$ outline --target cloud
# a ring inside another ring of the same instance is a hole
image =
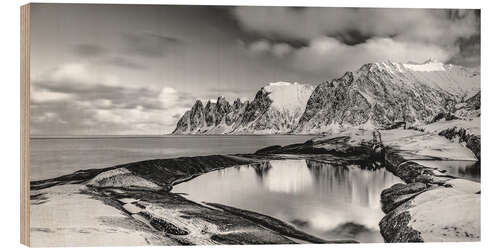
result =
[[[106,53],[105,49],[100,46],[93,44],[86,43],[83,43],[75,45],[74,50],[77,55],[85,57],[92,57],[99,56]]]
[[[473,11],[469,10],[459,10],[461,11],[430,9],[409,9],[329,8],[306,8],[300,9],[285,7],[238,7],[234,9],[234,14],[244,28],[250,31],[268,35],[307,40],[317,37],[346,33],[355,31],[360,35],[383,37],[395,37],[429,42],[446,43],[453,42],[459,37],[470,36],[478,32],[477,27],[477,19]]]
[[[285,52],[278,55],[276,52],[281,44],[275,44],[265,41],[260,41],[250,44],[247,48],[249,53],[260,55],[272,55],[282,58],[285,54],[287,57],[283,61],[287,66],[297,71],[336,77],[348,71],[352,71],[357,69],[363,64],[388,60],[396,62],[406,62],[411,61],[422,62],[430,58],[436,59],[440,61],[446,61],[453,57],[459,51],[458,47],[443,48],[437,45],[406,41],[401,41],[390,38],[371,38],[362,43],[354,45],[347,45],[338,39],[330,37],[319,37],[311,40],[309,46],[303,47],[298,49],[294,49],[290,46],[286,47]]]
[[[31,88],[32,114],[31,124],[34,133],[43,134],[154,134],[168,133],[174,128],[177,121],[177,117],[190,108],[192,97],[187,93],[179,91],[167,86],[157,87],[124,86],[120,84],[120,79],[111,75],[101,74],[94,74],[87,64],[81,63],[71,63],[58,66],[33,79]],[[106,79],[113,79],[112,84]]]
[[[479,65],[480,65],[480,55],[481,51],[480,44],[480,35],[475,35],[467,39],[458,39],[457,43],[460,49],[460,52],[448,61],[449,63],[456,64],[473,67]]]
[[[456,52],[456,48],[447,50],[435,45],[426,44],[411,42],[403,42],[388,38],[373,38],[368,40],[364,43],[352,46],[344,44],[334,38],[326,37],[323,37],[312,40],[310,46],[297,50],[293,54],[292,66],[299,70],[303,70],[311,72],[316,72],[320,71],[331,74],[335,77],[347,71],[353,71],[366,63],[390,60],[396,62],[407,62],[411,60],[422,62],[430,58],[434,58],[441,61],[446,61]]]
[[[99,60],[94,62],[101,63],[117,67],[127,68],[128,69],[143,70],[147,68],[144,64],[137,63],[137,59],[132,59],[136,53],[132,53],[132,55],[125,54],[117,52],[115,49],[104,48],[100,46],[95,44],[86,43],[82,43],[74,46],[74,52],[82,58],[99,58]],[[175,41],[172,41],[167,38],[157,38],[160,39],[164,39],[170,42],[175,43]],[[132,49],[132,45],[129,49],[135,52],[139,49],[138,48]],[[141,48],[140,51],[144,51],[144,48]],[[149,51],[148,55],[152,53]],[[151,48],[152,51],[155,48]]]
[[[97,67],[90,70],[90,65],[85,63],[78,63],[73,62],[69,63],[65,63],[57,66],[35,77],[35,80],[43,82],[48,85],[53,84],[56,86],[68,86],[81,89],[86,89],[91,88],[96,85],[115,86],[119,85],[118,77],[114,75],[105,73]]]
[[[67,121],[65,121],[62,119],[60,117],[57,113],[51,112],[46,112],[40,115],[36,116],[35,116],[31,118],[31,121],[35,123],[52,123],[67,124]]]
[[[266,54],[270,54],[278,58],[281,58],[287,55],[293,50],[292,46],[286,43],[273,43],[267,40],[263,39],[256,41],[249,44],[246,48],[250,53],[252,55],[257,55],[257,56]],[[244,43],[243,46],[245,46]]]
[[[30,99],[31,97],[31,102],[37,104],[35,103],[55,102],[73,99],[73,95],[71,94],[54,91],[52,91],[45,89],[40,89],[33,85],[30,90],[31,92]]]
[[[419,61],[425,56],[447,60],[454,58],[451,62],[466,64],[479,64],[479,49],[473,49],[480,47],[479,40],[471,39],[480,36],[480,10],[411,9],[389,9],[349,8],[306,8],[272,7],[236,7],[233,12],[243,29],[261,37],[250,43],[246,47],[250,55],[273,55],[277,58],[288,58],[290,54],[295,54],[292,64],[305,68],[309,72],[313,72],[313,67],[328,68],[348,68],[352,70],[352,64],[363,64],[374,60]],[[298,47],[286,42],[287,39],[291,41],[302,40],[307,45]],[[466,49],[463,45],[464,41],[473,40]],[[412,51],[403,51],[407,49]]]
[[[137,63],[131,60],[124,57],[116,56],[117,57],[113,57],[106,62],[114,66],[126,68],[130,69],[141,70],[147,69],[147,67],[145,65]]]
[[[178,52],[182,47],[186,43],[180,39],[175,37],[152,33],[144,32],[142,33],[129,33],[122,35],[126,43],[125,51],[126,51],[132,55],[138,55],[149,58],[159,58],[167,56],[170,53]]]

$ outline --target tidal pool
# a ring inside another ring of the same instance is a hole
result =
[[[223,169],[205,174],[186,182],[174,186],[173,192],[185,194],[187,198],[196,202],[207,202],[218,203],[265,214],[289,223],[306,232],[327,239],[353,239],[363,242],[384,242],[379,232],[378,223],[384,215],[381,209],[380,196],[382,190],[402,181],[397,177],[383,168],[375,170],[363,169],[359,166],[320,162],[311,160],[272,160],[265,163],[241,166]]]

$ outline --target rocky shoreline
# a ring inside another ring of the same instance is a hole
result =
[[[142,224],[136,228],[144,238],[145,244],[160,245],[164,244],[173,245],[241,244],[295,244],[297,239],[303,242],[316,243],[352,243],[356,241],[348,240],[328,241],[305,233],[286,223],[268,216],[219,204],[199,204],[189,200],[178,194],[170,192],[173,185],[189,180],[199,175],[212,171],[233,166],[251,164],[263,161],[254,155],[212,155],[206,156],[151,160],[120,165],[103,169],[93,169],[78,171],[72,174],[42,181],[31,182],[32,205],[49,206],[52,199],[57,200],[57,197],[45,197],[54,190],[70,200],[72,196],[87,197],[83,199],[102,201],[104,205],[115,208],[118,213],[126,216],[127,224]],[[66,236],[57,238],[69,238],[68,233],[60,229],[38,227],[32,230],[33,233]],[[68,222],[74,231],[81,232],[81,226],[76,223]],[[76,186],[72,188],[72,193],[61,192],[61,187]],[[58,245],[71,246],[79,246],[71,242],[63,242]],[[72,218],[61,218],[64,215],[56,215],[67,222]],[[48,207],[46,213],[50,213],[53,208]],[[127,245],[125,241],[118,245]],[[47,241],[43,245],[51,245]]]
[[[77,196],[81,199],[96,200],[116,209],[116,213],[126,217],[127,225],[135,225],[133,230],[139,230],[146,243],[154,245],[233,244],[292,244],[299,240],[312,243],[354,243],[352,240],[327,241],[298,230],[294,226],[268,216],[249,211],[220,204],[198,204],[170,191],[172,186],[208,172],[233,166],[257,163],[267,160],[295,157],[320,161],[342,160],[349,164],[358,165],[362,168],[375,169],[384,167],[404,181],[384,190],[381,195],[382,210],[386,214],[379,223],[380,231],[386,242],[469,241],[478,241],[480,237],[480,184],[452,176],[436,169],[418,163],[413,160],[444,160],[448,159],[463,160],[475,160],[474,154],[461,145],[450,141],[441,136],[410,130],[385,130],[375,137],[370,130],[350,130],[334,136],[325,136],[312,139],[304,143],[285,146],[274,146],[261,149],[253,154],[239,155],[217,155],[151,160],[120,165],[108,168],[83,170],[53,179],[31,182],[32,205],[45,206],[45,213],[52,213],[51,198],[46,198],[54,189],[64,197]],[[50,228],[37,227],[33,233],[46,235],[49,231],[53,235],[64,233]],[[70,218],[62,218],[77,230],[80,225],[73,225]],[[64,193],[59,190],[72,186],[71,193]],[[430,148],[421,144],[436,145]],[[67,242],[66,246],[77,246]]]
[[[458,178],[445,174],[441,171],[421,165],[411,160],[409,155],[401,154],[401,151],[387,146],[384,156],[387,169],[402,179],[407,184],[397,184],[383,191],[381,195],[382,208],[386,215],[379,223],[382,235],[386,242],[415,242],[444,241],[448,242],[459,241],[480,241],[480,183]]]
[[[384,190],[381,195],[382,210],[387,215],[378,223],[385,242],[480,241],[480,183],[463,179],[447,174],[446,171],[423,165],[416,162],[429,160],[440,161],[456,160],[465,161],[477,161],[480,154],[467,145],[462,146],[444,135],[424,133],[420,131],[396,129],[382,131],[377,135],[369,131],[347,132],[343,135],[313,139],[305,143],[285,146],[272,146],[259,150],[255,154],[323,154],[344,156],[358,155],[371,167],[384,167],[405,182],[393,186]]]

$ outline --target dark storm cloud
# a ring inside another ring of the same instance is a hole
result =
[[[480,65],[480,56],[481,52],[480,41],[480,35],[476,35],[466,39],[458,39],[457,43],[460,49],[460,53],[450,59],[448,63],[466,66],[470,67],[474,67]]]
[[[466,66],[479,66],[479,49],[480,23],[480,11],[465,9],[456,10],[438,9],[402,9],[338,8],[304,8],[274,7],[237,7],[232,11],[244,31],[254,34],[260,34],[260,37],[251,42],[244,42],[242,47],[247,49],[249,55],[264,58],[275,57],[274,62],[288,65],[295,70],[317,74],[338,76],[346,71],[356,70],[363,63],[389,60],[403,63],[408,61],[423,62],[430,58]],[[296,47],[286,40],[303,41],[305,46]]]
[[[337,39],[343,43],[350,46],[365,43],[368,39],[372,38],[372,36],[366,35],[357,30],[345,30],[347,31],[339,32],[336,34],[328,35],[331,37],[333,37]],[[391,37],[390,35],[387,37]]]
[[[396,36],[401,39],[416,39],[420,41],[439,43],[444,42],[455,41],[457,37],[468,36],[476,33],[477,14],[472,10],[411,9],[356,8],[306,8],[298,10],[286,7],[238,7],[234,9],[234,14],[238,19],[242,27],[246,30],[268,35],[309,40],[313,38],[330,34],[337,34],[357,32],[362,36],[375,37],[381,37]]]
[[[127,51],[133,55],[137,54],[146,57],[158,58],[167,56],[169,52],[171,52],[175,49],[180,49],[181,46],[184,45],[184,41],[178,38],[159,34],[149,33],[143,32],[145,33],[135,33],[123,34],[123,37],[127,43],[126,51]]]

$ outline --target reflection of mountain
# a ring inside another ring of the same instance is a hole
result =
[[[265,187],[269,190],[274,192],[289,193],[299,193],[304,192],[312,187],[313,187],[313,178],[310,171],[307,169],[305,160],[273,160],[268,162],[269,166],[270,167],[266,167],[267,171],[263,172],[263,183]]]
[[[472,165],[469,166],[465,166],[461,168],[458,168],[458,173],[461,175],[459,176],[464,176],[465,178],[470,179],[476,181],[480,181],[480,177],[481,173],[480,168],[480,161],[476,162]]]
[[[262,181],[265,175],[267,175],[267,174],[272,167],[272,166],[269,161],[265,161],[267,162],[251,165],[255,171],[256,174],[260,181]]]
[[[384,169],[380,169],[371,171],[362,169],[358,166],[335,165],[311,160],[307,160],[307,166],[315,181],[315,186],[316,190],[319,195],[323,194],[328,195],[335,193],[335,199],[345,201],[343,202],[351,203],[366,207],[380,207],[379,197],[382,190],[400,181],[397,177],[388,172]]]
[[[423,165],[427,167],[439,169],[445,171],[443,174],[449,175],[466,179],[477,182],[480,182],[481,176],[480,162],[470,161],[451,161],[429,160],[422,160],[420,161],[414,161],[417,163]]]
[[[348,166],[343,163],[336,164],[320,162],[312,160],[272,160],[260,164],[252,165],[258,180],[269,190],[274,192],[291,193],[313,193],[311,195],[339,201],[363,207],[377,208],[380,206],[379,197],[382,190],[400,181],[401,180],[384,169],[370,170],[363,169],[359,166],[355,165]],[[332,193],[335,194],[332,198]]]

